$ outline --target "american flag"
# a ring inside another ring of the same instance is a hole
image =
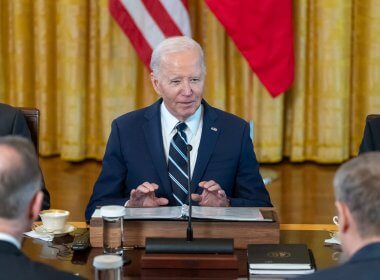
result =
[[[111,14],[128,37],[144,64],[149,68],[150,59],[152,51],[157,45],[167,37],[174,36],[179,36],[183,35],[191,37],[191,31],[187,4],[187,0],[109,0],[109,8]]]

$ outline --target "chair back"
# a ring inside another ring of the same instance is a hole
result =
[[[22,107],[17,108],[22,112],[27,122],[31,135],[32,141],[35,146],[37,154],[38,154],[39,134],[39,123],[40,111],[36,108]]]

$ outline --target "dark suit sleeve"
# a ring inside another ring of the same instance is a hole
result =
[[[14,120],[13,118],[12,129],[11,134],[21,136],[26,138],[32,141],[31,136],[31,134],[24,116],[21,111],[15,109],[17,113],[15,115]],[[50,207],[50,195],[46,187],[45,183],[41,169],[40,168],[42,180],[41,189],[44,194],[44,197],[42,205],[42,210],[49,209]]]
[[[359,150],[359,154],[372,151],[379,151],[380,149],[380,118],[376,117],[374,117],[370,115],[367,119],[365,129],[363,135],[362,141]]]
[[[239,206],[270,207],[272,206],[269,195],[266,189],[259,171],[259,165],[256,159],[255,153],[254,153],[252,141],[249,135],[249,124],[246,123],[242,139],[241,152],[236,180],[232,198],[230,198],[231,206]]]
[[[366,126],[365,127],[361,144],[359,148],[359,154],[361,154],[373,150],[372,135],[370,127],[369,122],[366,122]]]
[[[15,115],[14,120],[13,118],[12,129],[11,134],[21,136],[30,140],[31,140],[31,134],[24,116],[23,115],[21,111],[17,110],[17,112]]]
[[[87,206],[85,215],[87,221],[90,219],[97,206],[110,205],[124,205],[129,198],[130,197],[124,195],[125,183],[125,179],[127,175],[127,169],[121,150],[121,145],[119,135],[119,129],[116,121],[113,121],[110,135],[102,163],[102,170],[94,186],[93,193]]]

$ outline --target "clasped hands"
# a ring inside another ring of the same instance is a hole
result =
[[[130,198],[128,202],[127,207],[154,207],[167,205],[169,203],[168,199],[164,198],[159,198],[155,196],[155,191],[160,187],[154,183],[145,182],[131,191]],[[220,186],[219,184],[212,180],[208,181],[203,181],[198,184],[203,190],[202,194],[191,194],[192,200],[197,202],[201,206],[211,206],[226,207],[231,206],[225,192]]]

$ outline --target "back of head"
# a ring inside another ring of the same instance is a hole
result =
[[[204,76],[206,72],[205,67],[204,57],[204,53],[200,45],[194,40],[188,37],[184,36],[177,36],[173,37],[170,37],[164,40],[154,48],[151,58],[150,67],[153,72],[155,76],[158,76],[161,62],[163,56],[170,53],[179,52],[194,49],[198,51],[200,60],[199,62],[202,69],[202,73]]]
[[[370,152],[361,155],[347,162],[340,167],[337,172],[334,179],[334,184],[336,199],[337,200],[346,204],[352,214],[357,226],[359,235],[363,238],[378,236],[380,236],[380,152]]]
[[[23,138],[16,136],[8,136],[4,137],[0,137],[0,217],[7,219],[15,219],[21,216],[25,212],[27,207],[29,207],[29,203],[33,197],[40,188],[41,184],[41,175],[35,150],[31,142]]]

